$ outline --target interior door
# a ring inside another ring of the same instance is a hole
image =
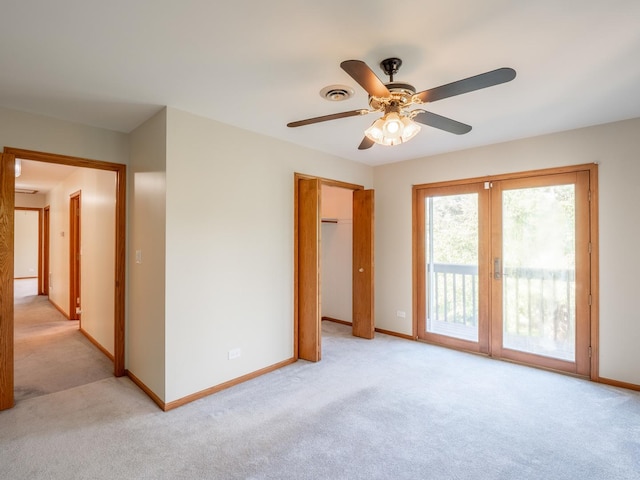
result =
[[[15,156],[10,154],[0,154],[0,410],[12,408],[14,404],[14,358],[13,354],[14,338],[13,318],[14,308],[14,282],[13,278],[14,270],[13,258],[14,246],[13,230],[14,226],[15,186]]]
[[[70,299],[69,320],[79,320],[81,312],[81,228],[80,224],[81,220],[80,191],[71,195],[70,200],[70,227],[69,231],[70,259]]]
[[[508,180],[493,182],[492,195],[492,216],[495,220],[492,238],[492,320],[492,352],[494,356],[589,376],[590,315],[589,298],[590,293],[589,212],[589,172],[582,171],[569,173]]]
[[[298,229],[298,276],[297,291],[298,305],[298,357],[302,359],[315,362],[321,359],[320,279],[320,207],[321,191],[319,178],[311,179],[298,179],[297,223]]]
[[[374,337],[375,330],[374,323],[374,190],[354,190],[353,195],[353,308],[352,328],[354,336],[370,339]]]

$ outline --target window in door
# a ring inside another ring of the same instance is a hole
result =
[[[417,336],[423,340],[521,362],[586,375],[590,374],[591,330],[591,301],[597,279],[592,276],[593,227],[590,192],[595,183],[596,170],[594,167],[527,173],[462,182],[414,187],[415,212]]]

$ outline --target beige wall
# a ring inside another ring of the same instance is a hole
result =
[[[81,288],[82,328],[101,344],[106,350],[113,354],[114,342],[114,318],[115,206],[115,173],[108,171],[79,168],[47,195],[47,203],[50,207],[50,269],[49,298],[65,313],[70,314],[69,285],[69,199],[71,194],[81,191]]]
[[[28,210],[16,210],[14,218],[14,278],[20,278],[37,277],[38,273],[38,244],[39,224],[38,226],[39,215],[38,211]]]
[[[44,116],[27,113],[0,107],[0,146],[33,150],[112,162],[117,163],[127,164],[129,155],[129,139],[127,134],[112,131],[69,122]]]
[[[335,223],[322,223],[321,228],[321,315],[345,321],[352,322],[352,290],[353,276],[352,272],[353,228],[353,192],[349,189],[323,185],[321,200],[322,218],[329,218],[339,221]]]
[[[635,210],[640,203],[640,191],[636,185],[640,172],[640,118],[627,121],[554,134],[377,167],[374,171],[376,194],[376,326],[405,334],[411,334],[412,304],[412,260],[411,187],[416,184],[595,162],[599,162],[600,225],[600,376],[640,385],[640,311],[637,307],[637,273],[640,269],[640,251],[636,246],[640,233],[640,222],[632,220]],[[397,309],[407,312],[406,318],[396,318]]]
[[[130,194],[129,213],[129,259],[127,265],[129,272],[128,297],[128,323],[126,336],[127,352],[127,368],[156,394],[161,400],[165,400],[165,299],[166,175],[166,110],[163,110],[131,133],[131,161],[129,175]],[[135,252],[139,252],[138,261]]]
[[[372,171],[370,167],[306,149],[173,109],[167,109],[167,188],[166,353],[167,375],[166,398],[169,402],[291,358],[293,354],[293,254],[294,173],[298,172],[372,187]],[[228,361],[228,350],[241,348],[241,357]]]
[[[43,193],[31,194],[27,194],[15,193],[15,206],[17,207],[40,208],[44,208],[46,205],[46,197]]]

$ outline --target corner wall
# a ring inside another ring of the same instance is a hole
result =
[[[406,334],[412,334],[412,185],[442,181],[595,162],[599,162],[600,339],[600,377],[640,385],[640,311],[637,307],[637,273],[640,269],[640,251],[636,246],[640,233],[640,223],[632,220],[635,210],[640,203],[640,192],[636,184],[640,174],[640,118],[626,121],[548,135],[376,167],[374,171],[376,194],[376,327]],[[406,318],[396,318],[396,310],[406,311]]]
[[[166,401],[170,402],[290,359],[293,354],[293,254],[294,176],[296,172],[358,184],[370,188],[372,184],[372,168],[239,129],[208,119],[169,108],[167,115],[167,171],[166,358],[167,370]],[[228,351],[240,348],[241,357],[228,360]]]
[[[162,110],[131,133],[131,159],[129,171],[129,255],[127,265],[129,273],[128,296],[127,357],[126,368],[151,390],[161,401],[165,401],[165,300],[166,177],[166,110]]]

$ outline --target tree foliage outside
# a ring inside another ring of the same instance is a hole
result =
[[[504,273],[503,312],[505,335],[539,338],[557,348],[560,343],[573,343],[575,316],[575,186],[571,184],[509,190],[505,190],[502,197],[503,269]],[[478,194],[472,193],[444,196],[428,197],[425,205],[426,249],[429,308],[429,317],[437,320],[476,327],[477,323],[478,217]],[[430,273],[430,264],[434,265],[434,271]],[[449,267],[450,273],[443,272]]]

